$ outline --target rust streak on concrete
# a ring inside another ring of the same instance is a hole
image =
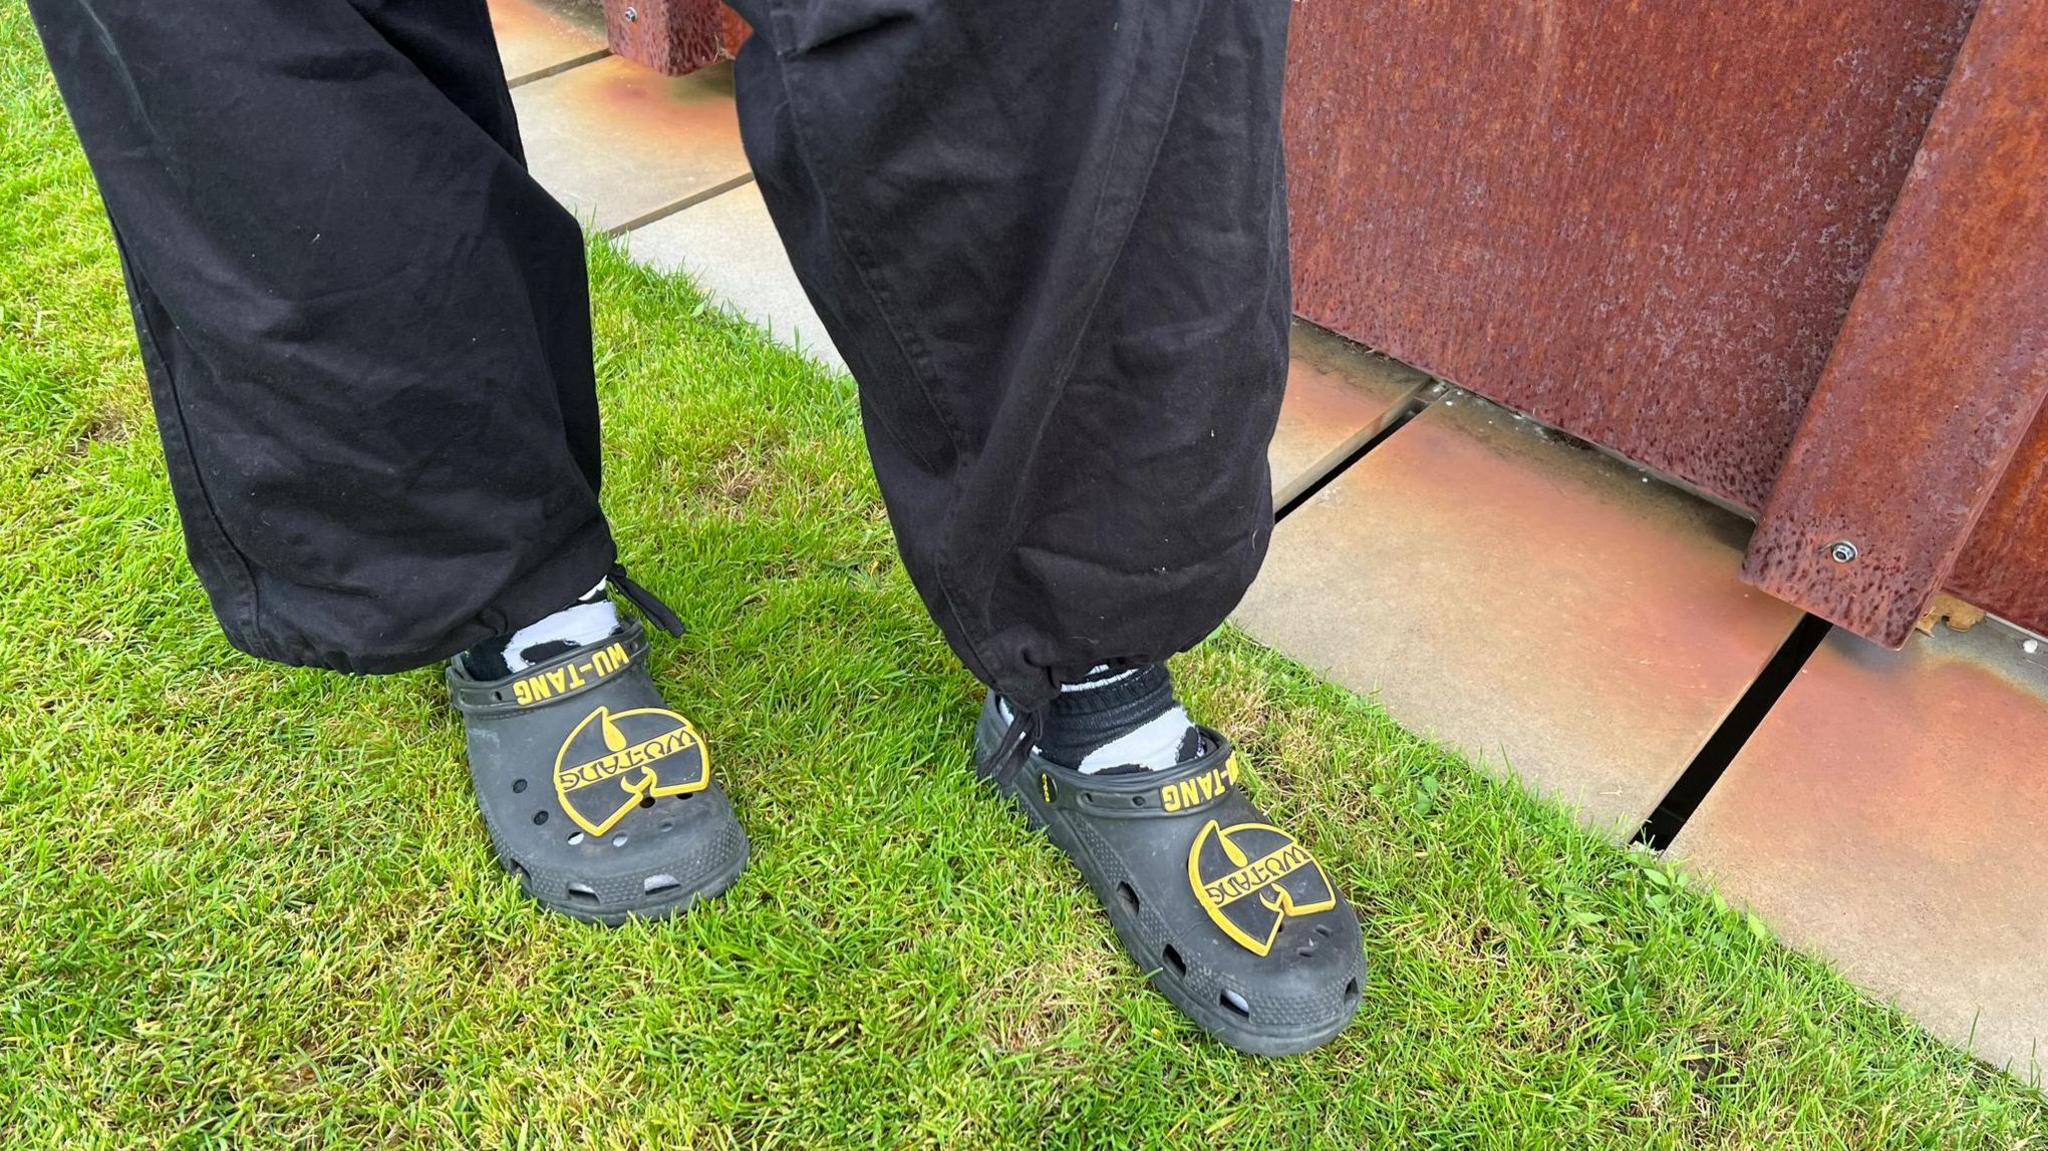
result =
[[[1975,1037],[1977,1054],[2026,1078],[2040,1074],[2035,1059],[2048,1057],[2048,766],[2048,647],[2026,652],[2027,636],[1989,621],[1961,634],[1941,627],[1893,652],[1838,631],[1824,642],[1677,838],[1670,853],[1713,880],[1728,897],[1754,910],[1795,945],[1822,954],[1851,979],[1896,1001],[1932,1032],[1960,1046]]]
[[[1365,436],[1377,428],[1387,413],[1430,382],[1425,374],[1305,323],[1296,322],[1291,333],[1291,358],[1285,396],[1269,455],[1276,506],[1343,461]]]
[[[1529,785],[1578,808],[1588,823],[1623,840],[1645,819],[1797,622],[1798,612],[1735,579],[1747,525],[1735,516],[1465,393],[1454,393],[1416,417],[1279,525],[1265,570],[1236,617],[1253,635],[1361,692],[1375,692],[1394,717],[1508,768]]]
[[[750,170],[741,147],[729,64],[678,77],[662,76],[615,56],[520,87],[513,92],[531,169],[548,190],[581,218],[607,230],[655,215],[675,203],[745,179]]]
[[[602,57],[607,52],[602,17],[595,9],[559,0],[491,0],[488,9],[508,84],[515,86],[549,75],[580,62]]]

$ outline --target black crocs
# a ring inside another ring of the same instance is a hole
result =
[[[469,762],[475,793],[500,864],[517,877],[526,893],[547,907],[576,918],[615,926],[630,918],[672,915],[731,886],[748,860],[748,842],[723,791],[712,778],[706,745],[687,719],[667,708],[645,669],[647,642],[642,625],[629,619],[620,632],[499,680],[472,680],[456,659],[446,673],[454,704],[465,719]]]
[[[1354,912],[1307,850],[1258,810],[1237,785],[1237,763],[1228,740],[1204,728],[1205,753],[1170,770],[1088,776],[1042,758],[1031,745],[1027,722],[1009,720],[991,693],[976,729],[978,774],[1010,797],[1072,859],[1103,903],[1118,937],[1158,989],[1210,1034],[1237,1050],[1270,1057],[1308,1051],[1338,1035],[1356,1013],[1365,976],[1360,927]]]

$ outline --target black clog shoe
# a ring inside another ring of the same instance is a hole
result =
[[[629,918],[671,916],[730,887],[747,863],[750,845],[725,795],[712,776],[708,749],[690,721],[667,707],[645,669],[647,642],[641,623],[629,619],[618,633],[501,679],[471,679],[459,657],[446,674],[453,702],[465,720],[469,766],[477,801],[501,866],[518,878],[523,890],[545,906],[578,919],[617,926]]]
[[[1012,799],[1070,857],[1102,902],[1121,943],[1158,989],[1207,1032],[1233,1048],[1266,1057],[1299,1053],[1320,1046],[1342,1031],[1357,1011],[1366,972],[1356,914],[1308,850],[1261,812],[1241,790],[1233,747],[1219,734],[1203,727],[1204,753],[1172,769],[1091,776],[1046,760],[1032,747],[1026,720],[1014,719],[991,693],[975,732],[978,773]]]

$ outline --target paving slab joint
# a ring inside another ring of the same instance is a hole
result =
[[[618,237],[671,216],[753,182],[755,176],[750,171],[642,214],[605,230],[604,234],[609,237]]]
[[[1631,842],[1660,852],[1670,845],[1825,639],[1833,625],[1817,615],[1804,615],[1632,838]]]
[[[1341,476],[1445,393],[1447,386],[1435,380],[1425,380],[1385,411],[1379,418],[1360,429],[1275,495],[1275,523],[1279,522]]]
[[[612,54],[608,48],[599,48],[588,53],[545,67],[529,72],[508,80],[507,89],[515,89],[534,82],[562,74],[575,68],[601,60]]]

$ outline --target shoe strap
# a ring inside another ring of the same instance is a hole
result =
[[[1228,795],[1240,787],[1239,768],[1232,745],[1218,731],[1197,725],[1209,750],[1202,755],[1169,769],[1110,775],[1088,775],[1031,753],[1021,766],[1019,786],[1036,792],[1048,807],[1081,812],[1094,817],[1121,819],[1175,817],[1205,811],[1224,802]]]
[[[620,632],[497,680],[481,681],[468,678],[452,661],[445,674],[454,705],[466,715],[476,716],[528,711],[566,701],[612,682],[644,662],[649,647],[646,632],[637,619],[624,618]]]

